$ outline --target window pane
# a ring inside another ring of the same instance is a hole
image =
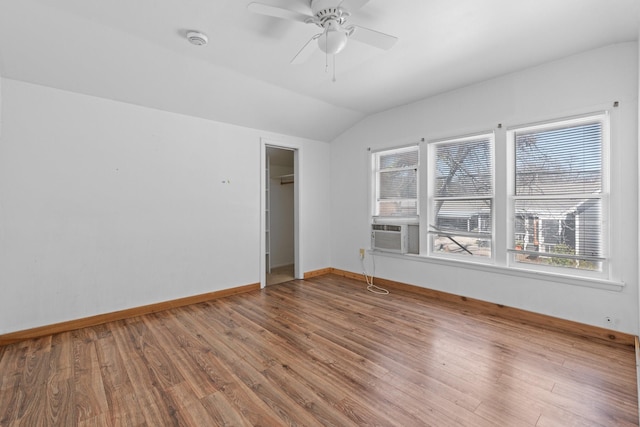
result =
[[[411,149],[410,151],[402,150],[394,150],[390,154],[381,153],[379,159],[379,169],[402,168],[408,167],[406,168],[416,167],[418,163],[418,149]]]
[[[601,172],[602,154],[602,127],[601,122],[528,133],[516,133],[516,195],[540,195],[581,193],[586,194],[593,194],[601,192],[602,188]]]
[[[434,229],[430,229],[432,253],[446,253],[470,256],[492,257],[492,230],[493,214],[492,210],[493,184],[492,158],[493,154],[493,135],[485,135],[474,138],[465,138],[436,143],[432,146],[435,159],[432,178],[434,183],[433,222]]]
[[[598,260],[580,259],[569,259],[557,257],[552,254],[540,254],[532,255],[515,253],[514,258],[516,262],[535,265],[545,265],[590,271],[602,272],[603,262]],[[562,253],[559,247],[557,253]]]
[[[436,201],[436,228],[440,230],[453,232],[458,231],[482,233],[491,233],[492,229],[492,210],[490,198],[485,200],[443,201]]]
[[[375,215],[394,217],[415,217],[418,213],[417,204],[418,192],[418,147],[397,149],[376,153],[374,158],[376,167],[375,175],[376,191],[376,198]]]
[[[444,252],[487,257],[491,257],[492,208],[490,199],[483,200],[462,200],[436,201],[436,227],[442,234],[433,233],[432,246],[433,252]],[[461,235],[455,233],[486,233],[486,237],[482,235],[477,236]]]
[[[560,254],[590,257],[603,257],[602,232],[602,199],[568,199],[564,200],[515,200],[514,248],[540,253],[535,255],[516,255],[516,260],[521,262],[552,265],[594,270],[601,270],[601,263],[587,260],[579,260],[552,256],[551,254]]]
[[[404,199],[417,198],[417,169],[411,169],[409,170],[405,170],[380,173],[380,188],[379,197],[381,200],[386,199]]]
[[[432,240],[433,244],[432,251],[434,253],[448,253],[452,254],[478,257],[491,257],[492,250],[491,243],[491,238],[478,238],[466,236],[458,236],[454,234],[450,234],[444,235],[434,234]]]
[[[436,195],[440,197],[479,196],[492,196],[491,144],[489,139],[484,138],[473,141],[461,141],[436,145]]]
[[[414,200],[390,201],[380,201],[378,205],[378,215],[382,216],[395,217],[406,217],[413,216],[417,215],[417,202],[414,198]]]

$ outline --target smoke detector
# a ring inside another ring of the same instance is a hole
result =
[[[207,44],[208,42],[208,38],[206,34],[200,32],[194,31],[191,31],[187,32],[187,40],[191,43],[198,46],[202,46]]]

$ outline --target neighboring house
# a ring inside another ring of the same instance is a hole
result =
[[[558,245],[563,245],[563,252],[570,250],[574,255],[599,256],[601,252],[601,242],[600,233],[593,232],[600,229],[602,218],[599,208],[595,200],[587,200],[567,208],[559,213],[550,212],[542,209],[529,211],[526,215],[516,216],[515,231],[516,244],[522,245],[521,249],[552,253],[557,252]]]

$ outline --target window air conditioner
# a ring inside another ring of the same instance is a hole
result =
[[[372,241],[371,245],[373,250],[377,250],[405,254],[409,252],[409,247],[408,224],[403,224],[399,225],[393,224],[372,224],[372,229],[371,233]]]

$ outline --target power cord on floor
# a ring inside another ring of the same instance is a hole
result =
[[[374,285],[375,267],[375,259],[372,253],[371,257],[372,261],[372,274],[369,276],[367,273],[366,268],[364,262],[364,256],[361,256],[361,261],[363,273],[365,279],[367,284],[367,290],[372,293],[381,295],[385,295],[389,294],[389,291],[381,287]]]

